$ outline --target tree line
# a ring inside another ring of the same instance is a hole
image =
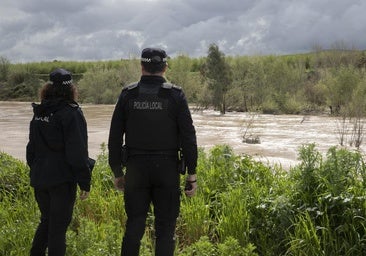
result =
[[[166,76],[167,80],[182,87],[185,92],[188,102],[198,108],[214,108],[224,114],[228,111],[240,111],[257,112],[273,114],[295,114],[322,113],[326,112],[342,116],[364,116],[366,112],[366,104],[363,99],[366,95],[366,51],[354,50],[343,46],[328,50],[323,50],[319,47],[306,54],[251,56],[227,56],[214,44],[210,44],[206,57],[192,58],[186,55],[180,55],[168,60],[169,67]],[[48,80],[48,74],[54,69],[58,67],[66,68],[73,73],[79,89],[79,101],[83,103],[106,104],[114,104],[123,86],[138,80],[140,75],[140,68],[139,59],[130,59],[82,62],[70,61],[37,62],[29,63],[12,63],[4,57],[0,57],[0,100],[37,101],[40,87]]]

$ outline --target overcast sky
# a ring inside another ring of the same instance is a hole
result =
[[[366,1],[362,0],[56,0],[1,0],[0,9],[0,56],[5,57],[13,63],[18,62],[65,60],[114,60],[123,58],[138,57],[143,47],[156,46],[165,49],[169,55],[173,57],[179,54],[185,54],[192,57],[206,56],[209,45],[214,42],[225,55],[289,54],[311,51],[316,46],[321,46],[324,50],[341,44],[349,48],[366,49]]]

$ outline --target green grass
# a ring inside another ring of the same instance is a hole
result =
[[[182,195],[181,212],[177,226],[177,240],[176,255],[216,256],[265,255],[366,255],[366,193],[365,189],[366,171],[364,160],[361,153],[334,147],[330,148],[327,155],[323,158],[313,143],[299,148],[299,156],[300,164],[287,171],[258,162],[248,156],[236,155],[230,147],[223,145],[216,146],[208,152],[199,150],[198,172],[199,188],[197,195],[191,199]],[[102,145],[93,174],[92,187],[89,199],[85,201],[77,201],[72,222],[67,233],[67,255],[119,255],[126,217],[123,202],[123,195],[115,190],[112,183],[112,173],[108,165],[106,147]],[[4,153],[0,153],[0,226],[0,255],[28,255],[33,235],[39,219],[39,212],[34,200],[33,191],[29,185],[28,168],[24,163]],[[149,213],[146,230],[141,247],[141,255],[152,255],[154,244],[153,216]],[[185,182],[182,176],[182,187]]]

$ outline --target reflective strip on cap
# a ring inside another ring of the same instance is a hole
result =
[[[50,81],[47,81],[47,83],[52,85],[55,84],[67,85],[71,85],[73,82],[73,80],[70,80],[66,81],[62,81],[62,83]]]
[[[73,81],[74,80],[69,80],[67,81],[63,81],[62,84],[65,85],[71,85]]]
[[[152,62],[152,58],[141,58],[141,61],[144,62],[148,62],[148,63]],[[166,62],[167,60],[167,58],[162,58],[161,62]],[[156,56],[160,58],[162,57],[158,56]]]

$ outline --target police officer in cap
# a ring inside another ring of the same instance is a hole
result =
[[[50,81],[45,84],[41,91],[41,104],[32,103],[34,115],[30,123],[29,140],[26,149],[26,157],[27,163],[30,167],[30,180],[41,215],[39,224],[34,236],[30,255],[34,256],[45,255],[48,248],[48,255],[65,255],[66,249],[66,231],[71,221],[78,185],[80,189],[80,199],[84,200],[88,197],[90,189],[91,171],[94,165],[94,161],[88,157],[88,144],[87,125],[83,113],[76,101],[77,90],[73,82],[71,73],[64,69],[59,68],[50,73]]]
[[[164,50],[157,48],[147,48],[142,51],[141,60],[142,75],[139,82],[125,87],[121,92],[112,117],[108,144],[109,152],[109,163],[115,177],[115,185],[117,189],[124,192],[125,209],[128,218],[122,244],[121,255],[126,256],[139,255],[140,241],[144,235],[146,217],[152,202],[155,219],[155,256],[170,256],[174,254],[175,245],[174,234],[180,207],[180,177],[178,151],[181,147],[187,172],[185,195],[193,196],[197,188],[196,174],[197,152],[196,133],[185,96],[181,88],[166,82],[164,75],[167,68],[167,55]],[[127,173],[123,172],[125,166]]]

